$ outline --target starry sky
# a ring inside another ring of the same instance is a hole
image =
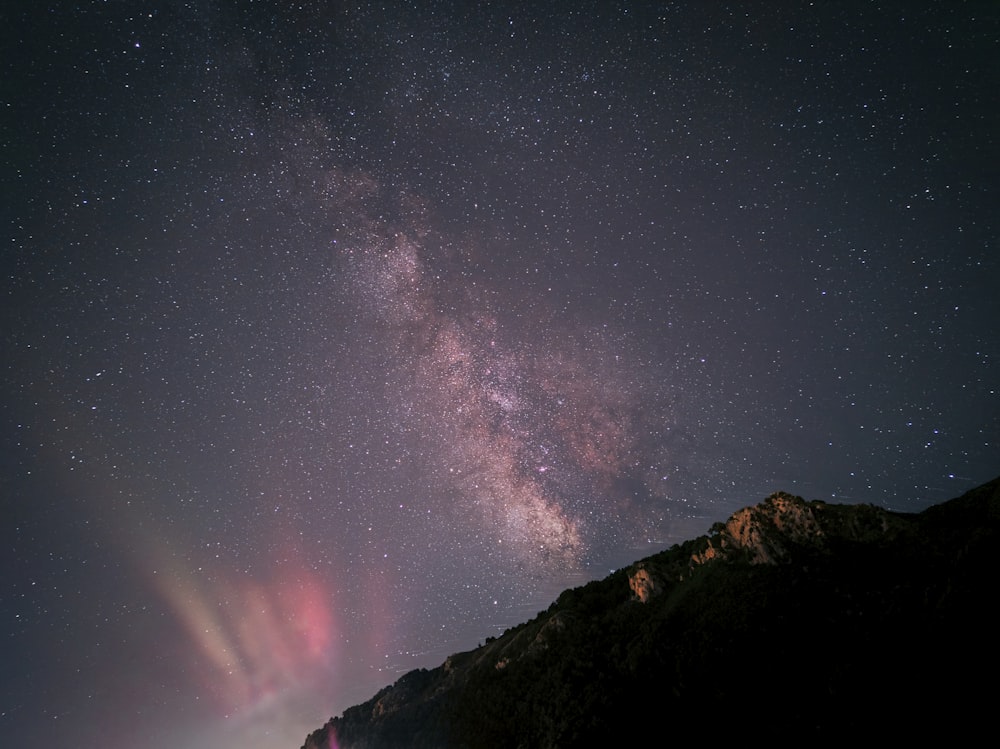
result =
[[[0,588],[0,733],[11,746],[298,749],[307,733],[414,667],[432,667],[546,608],[559,592],[688,538],[778,489],[831,502],[865,502],[909,512],[952,497],[1000,473],[1000,256],[998,252],[1000,11],[995,2],[301,2],[235,0],[22,2],[0,10],[2,138]]]

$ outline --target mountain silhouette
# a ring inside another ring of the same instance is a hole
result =
[[[547,610],[472,651],[452,655],[438,668],[414,670],[308,736],[303,749],[614,747],[749,740],[812,745],[917,739],[954,741],[985,735],[992,728],[1000,650],[996,609],[1000,520],[1000,477],[959,497],[916,514],[892,512],[869,505],[827,504],[779,492],[713,526],[709,533],[637,562],[601,580],[563,592]]]

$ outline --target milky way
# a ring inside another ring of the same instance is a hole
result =
[[[432,667],[546,608],[559,592],[692,536],[777,489],[832,502],[868,502],[906,512],[955,496],[997,474],[1000,256],[997,252],[997,15],[980,3],[780,3],[764,11],[743,3],[475,5],[448,3],[255,3],[80,3],[51,10],[27,4],[4,15],[3,166],[3,477],[0,489],[1,734],[10,745],[37,746],[59,736],[81,746],[294,749],[312,729],[416,667]]]
[[[656,393],[636,393],[638,377],[626,374],[607,331],[580,331],[538,316],[544,305],[532,302],[527,309],[499,305],[500,292],[484,283],[461,284],[462,247],[451,251],[452,257],[429,257],[418,227],[399,227],[383,234],[365,230],[358,239],[341,243],[364,330],[380,329],[379,346],[385,349],[386,400],[392,425],[438,486],[456,494],[458,519],[469,524],[498,561],[511,556],[532,569],[552,563],[578,566],[597,530],[593,518],[598,517],[607,534],[609,513],[604,505],[623,501],[612,485],[615,477],[626,473],[639,422],[636,406]]]

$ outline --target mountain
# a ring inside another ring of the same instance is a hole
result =
[[[782,743],[971,738],[992,727],[1000,651],[995,597],[1000,566],[1000,478],[919,514],[894,513],[873,506],[826,504],[779,492],[713,526],[708,535],[685,542],[581,587],[565,591],[546,611],[472,651],[451,655],[439,668],[414,670],[310,735],[302,749],[386,749],[400,747],[559,747],[655,745],[677,741],[762,740]]]

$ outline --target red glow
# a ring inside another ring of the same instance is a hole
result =
[[[157,586],[184,625],[193,645],[204,691],[216,698],[225,713],[254,709],[280,694],[307,684],[328,670],[335,661],[336,624],[332,595],[319,577],[303,567],[286,565],[274,576],[265,581],[239,576],[206,584],[191,573],[175,569],[159,571],[155,578]]]

